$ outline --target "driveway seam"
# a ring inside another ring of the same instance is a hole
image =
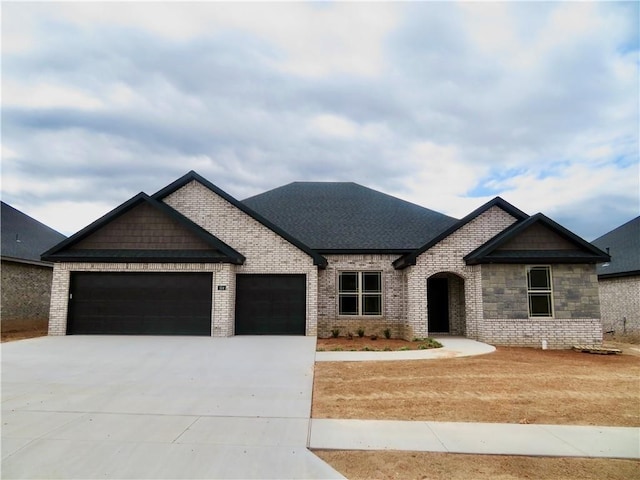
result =
[[[201,416],[197,416],[194,421],[189,424],[177,437],[173,439],[170,443],[176,443],[178,439],[186,433],[196,422],[200,420]]]

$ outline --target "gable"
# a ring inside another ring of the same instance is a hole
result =
[[[445,240],[451,243],[456,243],[455,235],[473,238],[473,244],[469,248],[482,244],[498,231],[501,231],[514,222],[527,218],[526,214],[501,198],[496,197],[454,224],[416,250],[404,255],[392,263],[395,269],[403,269],[416,264],[418,257],[424,253]],[[485,227],[476,228],[476,224],[486,223]],[[483,217],[487,217],[487,222],[483,221]],[[468,240],[462,243],[469,244]],[[468,229],[468,232],[461,232]]]
[[[608,255],[542,214],[538,213],[509,227],[464,257],[465,262],[469,265],[492,263],[501,263],[505,264],[514,263],[541,264],[574,263],[596,263],[609,260]]]
[[[577,245],[556,233],[546,226],[540,223],[536,223],[523,230],[495,250],[497,251],[514,250],[574,250]]]
[[[129,249],[152,250],[207,250],[212,248],[209,244],[175,220],[146,203],[142,203],[131,210],[116,218],[69,248],[73,250],[98,249]]]
[[[61,261],[146,262],[164,262],[231,263],[240,264],[244,262],[244,256],[176,211],[144,194],[140,193],[71,237],[57,245],[42,255],[43,260]]]
[[[327,265],[326,259],[303,242],[239,201],[196,173],[192,171],[182,177],[153,195],[154,199],[170,206],[184,215],[209,232],[213,232],[225,241],[244,250],[259,250],[258,243],[262,243],[266,253],[275,251],[276,245],[281,246],[287,244],[296,251],[291,258],[296,257],[301,253],[313,260],[313,264],[323,268]]]

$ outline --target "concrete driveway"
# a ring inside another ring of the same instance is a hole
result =
[[[2,344],[2,478],[343,478],[340,474],[307,450],[312,391],[315,338],[295,337],[234,337],[68,336],[40,338]]]

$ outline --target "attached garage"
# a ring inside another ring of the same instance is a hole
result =
[[[212,273],[117,273],[95,272],[73,272],[71,278],[71,283],[67,329],[67,334],[193,335],[211,335]]]
[[[306,325],[306,275],[297,275],[241,274],[236,276],[236,295],[235,328],[236,335],[305,335]]]

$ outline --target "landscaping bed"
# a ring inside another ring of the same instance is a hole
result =
[[[324,339],[318,338],[316,350],[319,351],[396,351],[441,348],[441,344],[432,338],[416,339],[412,341],[408,341],[400,339],[390,339],[378,337],[373,338],[369,336],[360,337],[355,334],[352,338],[344,337],[333,337]]]

